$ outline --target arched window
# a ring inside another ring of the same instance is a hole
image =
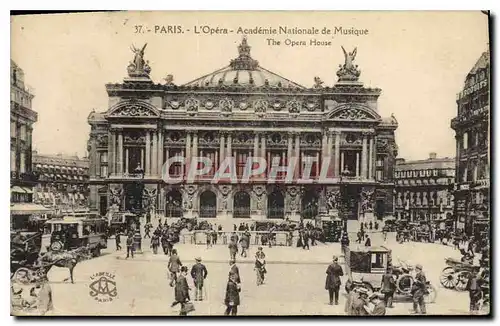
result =
[[[284,197],[280,190],[276,190],[274,191],[268,195],[268,218],[278,218],[283,219],[284,217]]]
[[[182,194],[177,190],[170,190],[166,195],[166,204],[165,213],[166,217],[173,217],[178,218],[183,216],[182,203]]]
[[[217,198],[215,194],[211,191],[209,190],[205,190],[200,196],[200,217],[203,218],[215,218],[216,216],[217,202]]]
[[[234,195],[233,208],[233,214],[234,218],[250,218],[250,196],[247,192],[243,191],[239,191]]]

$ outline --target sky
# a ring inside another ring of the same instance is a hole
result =
[[[341,45],[350,50],[357,46],[356,62],[361,70],[360,80],[367,87],[376,87],[383,90],[378,103],[378,113],[383,116],[394,114],[399,123],[396,136],[400,157],[410,160],[427,158],[430,152],[436,152],[439,157],[455,157],[454,131],[450,127],[450,120],[457,114],[456,95],[463,87],[465,76],[488,46],[488,17],[477,12],[133,12],[42,15],[11,17],[11,58],[25,71],[25,82],[36,90],[32,108],[38,112],[38,122],[34,125],[33,148],[44,154],[60,153],[84,156],[90,129],[86,119],[92,110],[107,111],[108,100],[105,83],[120,83],[126,75],[126,67],[133,58],[130,45],[141,46],[147,42],[145,57],[152,67],[151,78],[159,84],[167,74],[172,74],[177,85],[183,84],[227,65],[235,57],[242,35],[237,33],[238,28],[277,28],[281,26],[304,28],[333,29],[341,26],[345,29],[369,30],[367,35],[247,35],[252,56],[261,66],[307,87],[313,87],[315,76],[319,76],[328,87],[335,84],[338,67],[344,60]],[[285,39],[308,42],[312,39],[331,41],[331,46],[285,46]],[[154,33],[155,26],[174,26],[182,26],[183,34]],[[235,32],[206,34],[196,34],[194,29],[200,30],[202,26],[226,28]],[[268,37],[280,41],[282,45],[268,45]],[[137,33],[137,26],[142,26],[143,33]]]

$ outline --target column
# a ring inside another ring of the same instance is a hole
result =
[[[192,150],[190,154],[192,155],[190,156],[198,156],[198,136],[197,132],[194,132],[193,137],[193,143]]]
[[[368,177],[369,179],[373,179],[373,174],[374,150],[374,141],[373,136],[371,136],[369,142],[369,148],[368,167]]]
[[[356,155],[356,160],[355,175],[356,177],[360,177],[360,161],[359,152],[357,152]]]
[[[340,150],[340,131],[336,131],[335,133],[334,131],[335,137],[335,150],[334,163],[335,173],[334,175],[338,177],[340,174],[344,166],[344,158],[342,153],[342,157],[340,167],[339,166]]]
[[[287,163],[291,161],[290,160],[293,155],[293,137],[293,133],[289,132],[288,135],[288,140],[287,157]]]
[[[234,156],[233,155],[232,150],[232,134],[230,133],[228,133],[227,138],[227,148],[226,157]]]
[[[163,159],[164,155],[164,146],[163,131],[161,128],[158,132],[158,153],[157,157],[158,161],[158,174],[160,174],[161,176],[163,164],[164,163]]]
[[[151,173],[151,132],[150,130],[146,130],[146,139],[145,158],[145,165],[144,172],[145,170],[145,175],[150,175]]]
[[[258,151],[259,149],[259,134],[257,133],[255,133],[254,140],[253,155],[254,157],[258,157],[259,155]]]
[[[125,173],[128,174],[129,172],[129,149],[127,148],[125,148]]]
[[[326,131],[323,131],[322,146],[321,156],[324,158],[327,154],[328,142],[328,131],[324,130]]]
[[[158,133],[157,131],[153,131],[152,133],[153,139],[152,149],[151,168],[151,174],[156,175],[158,174],[157,166],[158,160]]]
[[[220,140],[219,157],[219,161],[222,163],[224,161],[225,157],[225,135],[224,133],[220,133]]]
[[[109,169],[108,173],[111,175],[115,175],[115,165],[116,167],[115,160],[115,156],[116,138],[115,131],[111,130],[110,134],[109,145],[110,150],[108,156],[108,161]]]
[[[141,148],[141,161],[140,161],[141,163],[140,164],[143,171],[145,170],[144,154],[144,148]],[[132,168],[135,169],[135,167]]]
[[[316,160],[315,173],[316,177],[319,177],[320,173],[320,161],[319,163],[320,158],[320,154],[318,151],[316,154]]]
[[[344,167],[344,152],[341,152],[340,158],[341,156],[341,163],[340,161],[341,167],[341,171],[343,171]]]
[[[119,175],[123,175],[123,133],[120,129],[118,132],[118,139],[117,158],[117,172]]]
[[[181,178],[184,178],[185,174],[186,166],[189,166],[186,164],[187,165],[183,164],[182,164],[181,167]],[[184,156],[185,151],[183,150],[181,150],[181,157],[185,157]],[[167,150],[167,156],[168,154],[168,148]],[[168,156],[167,157],[168,159]]]
[[[363,134],[362,144],[361,163],[361,175],[359,175],[363,178],[367,178],[367,158],[368,154],[367,143],[367,135],[365,134]]]
[[[300,147],[300,133],[296,133],[295,136],[295,151],[294,155],[296,158],[297,165],[295,167],[295,174],[294,172],[295,179],[298,179],[300,175],[301,169]]]
[[[191,150],[192,140],[192,136],[190,131],[189,130],[186,134],[186,144],[185,151],[182,151],[182,153],[185,153],[185,163],[186,164],[182,165],[182,176],[184,176],[184,172],[189,170],[189,167],[191,163]]]

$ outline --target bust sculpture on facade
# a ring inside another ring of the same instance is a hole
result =
[[[345,61],[344,65],[339,65],[339,69],[337,72],[337,76],[339,77],[339,81],[357,81],[360,75],[360,70],[358,70],[358,66],[353,63],[355,59],[357,52],[357,47],[351,52],[347,52],[342,45],[343,54],[344,52]]]

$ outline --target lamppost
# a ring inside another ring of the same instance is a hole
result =
[[[342,175],[341,173],[339,182],[340,188],[341,197],[339,213],[343,221],[343,229],[341,237],[341,246],[343,250],[348,247],[350,243],[348,234],[347,225],[347,215],[345,212],[346,198],[346,189],[347,185],[343,183],[343,173]]]
[[[144,170],[139,166],[134,170],[134,173],[140,180],[135,182],[134,196],[135,206],[134,208],[136,217],[135,218],[136,229],[134,231],[134,243],[136,252],[142,253],[142,237],[140,231],[140,217],[144,213],[144,209],[142,206],[142,200],[144,174]]]

